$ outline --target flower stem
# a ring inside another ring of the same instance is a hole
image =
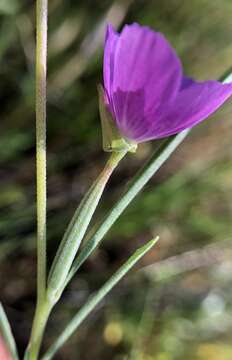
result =
[[[37,0],[36,5],[36,90],[36,173],[37,203],[37,302],[30,340],[24,359],[33,360],[37,360],[43,333],[51,308],[46,299],[46,203],[47,199],[46,186],[46,87],[47,35],[47,16],[48,0]]]
[[[31,334],[31,338],[26,351],[24,358],[24,360],[37,360],[38,358],[39,353],[42,339],[45,327],[52,308],[51,304],[45,300],[43,302],[37,303],[37,305]]]
[[[46,289],[46,200],[47,196],[46,191],[46,69],[47,47],[47,0],[37,0],[36,15],[36,27],[37,31],[36,36],[36,168],[37,190],[37,298],[38,302],[42,302],[44,298]]]

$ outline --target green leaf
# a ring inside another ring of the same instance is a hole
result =
[[[109,178],[115,168],[121,159],[125,156],[126,152],[114,152],[112,153],[103,170],[84,197],[76,211],[65,233],[57,252],[50,271],[48,282],[48,287],[47,292],[49,300],[54,303],[58,300],[69,272],[73,261],[93,215]]]
[[[12,333],[11,328],[9,323],[5,312],[3,307],[1,303],[0,304],[0,330],[5,342],[8,349],[11,355],[14,360],[18,360],[19,359],[18,357],[17,350],[14,338]]]
[[[85,319],[94,309],[99,303],[133,266],[156,244],[160,237],[156,237],[156,238],[150,241],[145,245],[137,250],[114,274],[94,295],[92,295],[82,308],[78,312],[66,327],[52,346],[48,350],[42,358],[42,360],[48,360],[52,358],[59,348],[63,346],[63,345]]]
[[[68,282],[69,282],[83,263],[92,253],[96,248],[107,232],[134,198],[143,188],[146,184],[151,178],[160,168],[163,164],[170,156],[178,146],[185,138],[188,134],[190,130],[185,130],[179,134],[174,137],[168,139],[161,145],[159,149],[154,152],[150,159],[141,170],[137,173],[125,192],[121,198],[113,207],[103,220],[99,226],[90,239],[85,242],[83,247],[80,253],[74,261],[69,274],[63,286],[63,289]]]

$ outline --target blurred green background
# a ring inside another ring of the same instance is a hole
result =
[[[98,288],[136,248],[154,235],[160,234],[160,244],[120,284],[58,354],[55,359],[170,360],[232,360],[232,248],[231,244],[232,224],[231,218],[232,208],[232,104],[230,100],[226,105],[207,121],[196,128],[110,231],[101,246],[85,264],[68,289],[49,322],[44,341],[44,349],[48,346],[92,291]],[[102,47],[106,22],[110,22],[119,28],[125,23],[137,22],[148,25],[164,33],[176,49],[182,60],[186,74],[201,80],[219,78],[232,65],[232,0],[131,0],[99,1],[49,0],[48,87],[48,259],[50,263],[66,225],[83,195],[104,164],[106,157],[101,148],[101,132],[98,111],[96,84],[102,80]],[[0,254],[0,277],[1,299],[8,315],[21,353],[25,348],[29,335],[35,300],[36,261],[35,244],[35,147],[34,83],[35,0],[0,0]],[[111,180],[104,194],[103,201],[95,217],[95,222],[110,208],[122,191],[125,184],[149,156],[157,143],[142,144],[135,155],[130,155],[123,161]]]

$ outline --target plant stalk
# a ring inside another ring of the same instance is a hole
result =
[[[42,302],[44,298],[46,289],[46,202],[47,198],[46,187],[46,70],[47,48],[47,12],[48,0],[37,0],[36,13],[36,91],[36,171],[37,193],[37,298],[38,302]]]
[[[37,301],[36,308],[29,345],[26,351],[24,359],[33,360],[37,360],[44,330],[51,308],[46,299],[46,204],[47,200],[46,179],[46,84],[47,62],[47,34],[48,0],[37,0],[36,5],[36,80],[35,92],[36,100],[36,178],[37,200]]]
[[[39,355],[40,348],[45,327],[48,320],[48,318],[52,309],[52,304],[45,300],[44,301],[39,303],[36,308],[35,316],[33,321],[33,325],[31,334],[31,338],[26,352],[24,358],[24,360],[37,360]]]

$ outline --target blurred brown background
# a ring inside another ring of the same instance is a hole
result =
[[[136,248],[154,235],[160,234],[160,243],[140,264],[141,270],[130,273],[57,355],[55,359],[170,360],[232,360],[231,332],[232,328],[232,249],[231,244],[232,224],[231,220],[232,206],[232,102],[230,101],[208,121],[196,128],[115,225],[99,248],[83,267],[68,289],[49,322],[43,348],[48,346],[92,291],[98,288]],[[232,4],[231,0],[130,0],[100,1],[49,0],[48,98],[48,260],[50,264],[63,232],[79,201],[102,167],[106,157],[101,148],[101,132],[98,111],[96,85],[102,78],[102,47],[106,22],[110,22],[120,29],[123,24],[136,21],[163,32],[176,49],[182,60],[186,74],[201,80],[219,78],[232,64]],[[0,275],[1,300],[9,317],[21,354],[28,340],[35,301],[36,256],[35,249],[35,163],[34,66],[35,2],[26,0],[0,0],[0,7]],[[149,156],[156,143],[142,144],[135,155],[129,155],[121,164],[106,190],[95,220],[99,219],[112,205],[122,191],[125,184]]]

